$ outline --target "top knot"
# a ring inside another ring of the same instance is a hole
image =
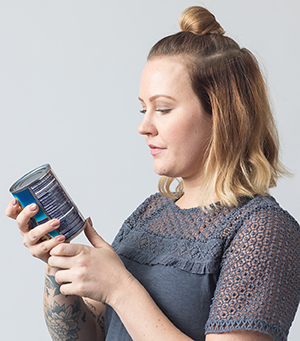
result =
[[[179,21],[181,31],[191,32],[198,35],[213,34],[219,34],[223,35],[225,32],[221,26],[216,20],[213,14],[203,7],[197,6],[193,6],[186,9],[181,15]]]

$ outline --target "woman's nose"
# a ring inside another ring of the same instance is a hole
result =
[[[150,112],[148,115],[146,112],[141,123],[138,128],[138,132],[142,135],[156,135],[157,133],[157,129],[154,123],[152,118],[150,116]]]

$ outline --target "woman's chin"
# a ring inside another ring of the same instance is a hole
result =
[[[154,172],[158,175],[161,176],[174,177],[174,178],[178,176],[174,174],[175,173],[163,167],[155,167],[155,164],[153,167]]]

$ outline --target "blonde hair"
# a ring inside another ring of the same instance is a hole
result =
[[[194,6],[185,10],[180,17],[181,32],[164,38],[155,44],[149,53],[148,60],[156,57],[167,56],[179,56],[186,66],[190,76],[193,89],[203,106],[207,114],[212,116],[213,131],[206,155],[206,161],[204,167],[204,176],[205,184],[201,195],[204,208],[214,201],[212,196],[216,195],[222,205],[231,206],[238,206],[238,196],[253,196],[254,192],[264,195],[268,194],[270,187],[275,187],[278,177],[289,174],[279,160],[279,141],[270,106],[266,84],[256,59],[250,51],[245,48],[241,48],[234,40],[224,35],[225,32],[213,15],[204,7]],[[182,181],[177,185],[175,196],[169,187],[174,179],[162,176],[159,183],[159,190],[163,195],[173,198],[180,197],[183,193]]]

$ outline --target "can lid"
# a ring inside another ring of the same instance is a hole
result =
[[[49,164],[45,164],[39,167],[38,167],[26,174],[14,183],[11,187],[9,191],[12,193],[16,193],[21,191],[28,187],[28,186],[32,185],[43,177],[50,169],[51,168]]]

